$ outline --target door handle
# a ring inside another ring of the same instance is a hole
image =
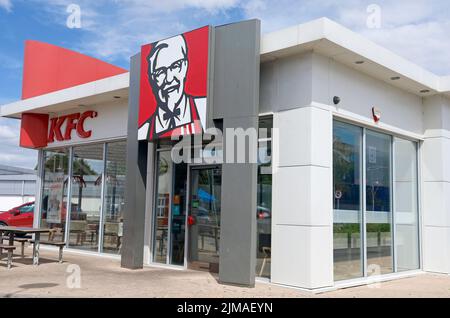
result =
[[[196,224],[196,222],[195,217],[190,215],[189,217],[188,215],[188,219],[187,222],[188,220],[188,225],[191,226]]]

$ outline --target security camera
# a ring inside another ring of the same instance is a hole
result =
[[[340,97],[336,96],[334,96],[333,101],[334,104],[337,105],[339,104],[341,100]]]

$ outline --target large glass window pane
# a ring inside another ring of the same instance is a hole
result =
[[[187,177],[187,164],[182,163],[180,164],[176,164],[174,168],[175,172],[173,190],[173,195],[171,217],[171,225],[170,229],[171,233],[171,254],[170,263],[174,265],[184,265],[184,255],[185,237],[186,207]]]
[[[417,151],[417,143],[399,138],[394,138],[394,169],[395,173],[394,177],[395,201],[395,239],[397,271],[401,271],[419,269],[419,240],[418,217],[418,204]]]
[[[362,255],[362,242],[361,235],[362,231],[361,194],[361,167],[362,129],[355,126],[339,122],[334,122],[333,135],[333,172],[334,220],[333,232],[334,240],[334,274],[335,280],[340,280],[356,278],[363,276]]]
[[[100,218],[102,181],[103,163],[103,144],[92,145],[76,147],[73,148],[73,167],[71,199],[72,211],[70,218],[70,230],[69,245],[72,247],[87,250],[98,251],[98,238]]]
[[[267,130],[265,136],[260,135],[261,140],[258,145],[258,176],[257,199],[257,211],[256,215],[257,221],[257,249],[256,253],[257,257],[256,268],[256,272],[257,276],[270,278],[271,264],[271,231],[272,209],[272,172],[271,159],[272,155],[271,150],[272,143],[270,138],[273,125],[272,117],[265,117],[259,119],[259,128]]]
[[[217,167],[201,167],[203,168],[191,169],[190,180],[190,190],[189,213],[190,222],[189,223],[189,251],[188,255],[189,261],[188,268],[199,270],[207,270],[218,273],[219,269],[220,236],[221,194],[221,168]]]
[[[45,151],[43,155],[44,165],[43,189],[42,204],[42,211],[40,223],[40,228],[51,228],[52,232],[49,234],[42,234],[42,240],[64,241],[64,237],[67,211],[67,196],[69,176],[68,177],[69,149],[60,149],[62,150]]]
[[[392,138],[391,136],[367,130],[366,135],[366,234],[368,275],[373,275],[389,273],[393,272],[392,247],[392,230],[391,195],[391,146]]]
[[[123,218],[125,199],[126,162],[126,141],[107,143],[106,168],[105,174],[106,178],[106,182],[104,204],[104,230],[102,251],[108,253],[112,253],[116,254],[120,253],[121,242],[123,234]]]
[[[167,263],[167,255],[168,227],[169,215],[171,198],[172,168],[171,151],[162,151],[158,153],[157,171],[158,175],[156,198],[156,203],[154,219],[154,228],[155,226],[153,241],[153,262],[162,263]]]

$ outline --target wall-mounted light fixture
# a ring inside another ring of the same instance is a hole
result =
[[[377,123],[381,120],[381,110],[377,109],[379,108],[373,107],[372,108],[372,112],[373,118],[376,124]]]

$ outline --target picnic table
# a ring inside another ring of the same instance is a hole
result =
[[[14,238],[16,234],[25,235],[34,234],[34,238],[35,244],[33,244],[33,265],[39,265],[39,251],[40,233],[47,233],[51,232],[51,229],[31,228],[22,227],[6,226],[0,226],[0,234],[5,233],[9,236],[9,245],[12,246],[14,245]]]

